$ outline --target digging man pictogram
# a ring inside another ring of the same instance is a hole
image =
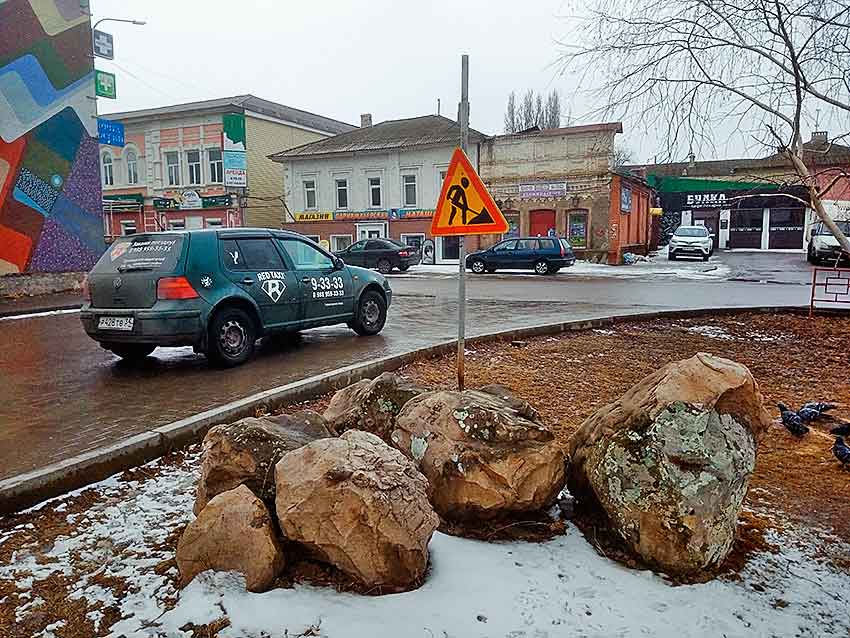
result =
[[[452,208],[449,220],[449,225],[451,225],[459,208],[462,213],[462,224],[467,225],[467,213],[471,211],[468,206],[468,202],[465,190],[469,185],[469,181],[465,176],[461,180],[461,185],[456,184],[450,187],[447,194],[447,198],[452,204]]]

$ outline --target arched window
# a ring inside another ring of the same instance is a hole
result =
[[[104,186],[110,186],[114,185],[113,160],[109,153],[104,153],[102,156],[102,178]]]
[[[138,184],[139,180],[138,165],[137,154],[133,151],[127,151],[126,156],[125,154],[127,173],[127,184]]]

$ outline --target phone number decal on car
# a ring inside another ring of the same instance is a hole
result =
[[[344,297],[344,280],[340,277],[321,277],[317,278],[311,278],[311,283],[313,291],[313,299],[319,299],[339,297]]]

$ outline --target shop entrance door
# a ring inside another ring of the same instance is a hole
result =
[[[554,231],[556,227],[555,220],[555,210],[536,210],[530,212],[530,236],[538,236],[545,237],[549,235],[550,228]]]
[[[768,249],[803,249],[803,236],[805,220],[805,214],[803,209],[771,209],[769,215],[769,240]]]
[[[731,211],[730,220],[730,230],[729,247],[733,249],[738,248],[753,248],[757,249],[761,248],[763,223],[763,209],[759,208],[757,209],[740,209]]]

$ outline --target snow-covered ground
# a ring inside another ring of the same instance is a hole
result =
[[[156,462],[142,469],[150,478],[122,483],[114,477],[94,486],[100,498],[86,512],[67,515],[74,532],[41,549],[34,543],[15,552],[8,564],[0,566],[0,579],[13,579],[27,607],[19,610],[21,620],[45,605],[32,594],[38,583],[52,574],[72,575],[70,598],[89,601],[88,618],[101,621],[105,607],[119,607],[122,619],[107,629],[110,636],[192,637],[189,626],[212,622],[226,616],[230,624],[218,634],[223,637],[324,636],[333,638],[416,637],[431,638],[493,636],[530,637],[568,637],[651,636],[656,638],[698,636],[848,636],[850,629],[850,574],[836,570],[816,558],[808,531],[774,533],[770,540],[781,548],[779,554],[761,554],[751,560],[739,579],[721,578],[707,584],[674,586],[652,572],[630,570],[597,554],[576,528],[570,525],[565,535],[546,543],[488,543],[435,534],[430,545],[432,565],[424,586],[413,592],[371,598],[307,585],[256,594],[246,593],[241,578],[233,573],[204,573],[178,595],[170,581],[175,568],[154,570],[173,555],[165,541],[171,531],[191,519],[197,459],[158,471]],[[0,548],[17,534],[32,533],[32,522],[0,534]],[[112,576],[131,585],[123,594],[103,584],[102,576]],[[66,496],[48,505],[60,511],[74,508]],[[46,630],[37,635],[47,638],[54,630]]]
[[[717,257],[712,257],[707,263],[701,260],[681,259],[672,262],[667,260],[666,247],[649,257],[650,261],[641,261],[632,265],[610,266],[606,264],[597,264],[579,260],[571,267],[563,269],[553,277],[560,279],[576,277],[658,278],[704,280],[722,280],[728,278],[732,272],[729,266],[721,262]],[[434,265],[420,264],[403,273],[392,272],[390,278],[403,278],[420,277],[424,275],[448,277],[456,276],[459,268],[457,264],[440,264]],[[506,273],[519,276],[540,277],[529,270],[501,269],[497,273]],[[485,277],[488,275],[471,275],[477,277]]]

